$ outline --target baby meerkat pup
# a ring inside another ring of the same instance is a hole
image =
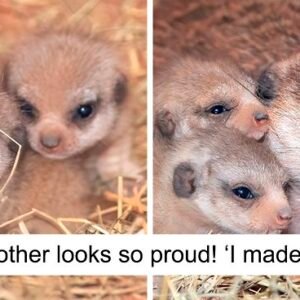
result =
[[[277,156],[281,163],[287,170],[293,180],[293,184],[291,194],[291,204],[293,208],[293,221],[288,231],[291,233],[300,233],[300,159],[299,155],[300,141],[299,126],[300,128],[300,53],[292,56],[288,59],[274,64],[261,74],[258,80],[257,94],[268,107],[268,112],[270,116],[270,130],[268,136],[268,141],[272,150]]]
[[[95,198],[90,197],[92,189],[88,176],[88,170],[83,169],[81,157],[74,157],[64,160],[49,160],[27,148],[25,144],[26,142],[25,129],[21,124],[20,115],[17,104],[4,92],[0,92],[0,188],[1,192],[0,199],[0,233],[6,233],[10,229],[3,223],[23,214],[30,212],[33,208],[38,209],[48,214],[53,217],[86,217],[92,210],[95,206]],[[40,220],[34,220],[27,224],[30,232],[41,233],[55,233],[59,232],[55,228]],[[21,159],[17,160],[21,149],[18,144],[22,145],[22,155]],[[13,167],[17,162],[18,164],[12,176]]]
[[[160,130],[165,136],[172,136],[172,138],[178,138],[188,135],[194,131],[199,129],[208,127],[211,123],[222,123],[228,127],[236,128],[246,135],[259,140],[264,136],[268,129],[268,116],[265,108],[255,96],[255,83],[248,77],[234,66],[227,63],[205,62],[193,57],[186,57],[171,65],[167,71],[163,73],[155,85],[154,105],[155,123],[164,125]]]
[[[113,47],[107,42],[84,33],[73,31],[50,31],[34,35],[15,48],[6,67],[5,74],[7,91],[14,96],[19,105],[27,131],[29,143],[32,149],[46,158],[57,160],[66,159],[96,148],[96,153],[100,153],[98,167],[101,175],[105,178],[122,174],[125,170],[127,175],[130,175],[130,168],[134,165],[129,163],[130,149],[129,124],[130,104],[127,98],[127,80],[123,70],[121,60]]]
[[[160,143],[155,149],[154,182],[154,232],[159,233],[277,233],[285,229],[291,220],[292,214],[286,193],[288,186],[288,178],[281,166],[264,143],[258,143],[254,140],[246,137],[235,129],[230,129],[219,126],[204,129],[167,147]]]

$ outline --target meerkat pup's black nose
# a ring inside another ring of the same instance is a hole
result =
[[[59,136],[53,135],[46,135],[41,137],[40,142],[44,147],[51,149],[58,147],[61,141],[61,138]]]

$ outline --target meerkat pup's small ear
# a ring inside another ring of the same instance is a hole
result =
[[[267,70],[264,70],[260,75],[257,81],[256,93],[257,97],[265,103],[267,104],[271,102],[276,96],[276,90],[275,86],[276,76],[271,71]]]
[[[121,73],[114,87],[114,95],[113,93],[114,101],[118,104],[119,104],[123,103],[127,96],[128,90],[128,80],[126,76],[122,73]]]
[[[195,179],[196,181],[196,173],[193,167],[190,163],[186,162],[182,162],[184,163],[181,163],[175,168],[173,176],[173,188],[175,193],[178,197],[185,198],[189,198],[196,190]]]
[[[155,116],[155,129],[157,129],[161,136],[168,138],[172,138],[175,132],[176,125],[173,114],[167,110],[160,110]]]

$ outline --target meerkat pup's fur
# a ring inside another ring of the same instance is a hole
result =
[[[274,64],[261,74],[258,80],[257,95],[269,106],[268,111],[270,118],[270,130],[268,136],[268,141],[272,150],[277,156],[281,163],[286,169],[293,180],[290,198],[293,209],[293,222],[289,228],[289,232],[294,233],[300,233],[300,159],[299,155],[300,143],[300,136],[299,132],[300,124],[300,53],[292,56],[288,59]]]
[[[95,197],[91,197],[93,188],[88,177],[88,170],[83,170],[82,161],[78,158],[73,158],[62,160],[49,160],[29,149],[24,154],[11,183],[4,193],[6,200],[5,208],[1,208],[0,225],[19,216],[29,212],[33,209],[37,209],[53,218],[87,218],[90,213],[92,213],[96,206]],[[55,227],[40,219],[32,218],[32,220],[27,220],[26,225],[30,233],[60,233]]]
[[[134,166],[130,159],[130,115],[131,107],[127,92],[127,82],[124,65],[114,46],[100,38],[94,37],[81,31],[69,30],[52,30],[33,35],[15,47],[11,54],[10,59],[5,69],[6,89],[18,102],[23,118],[31,148],[46,158],[57,160],[67,159],[94,149],[94,153],[99,153],[99,159],[97,165],[101,176],[106,179],[119,175],[129,175],[133,172]]]
[[[24,137],[24,131],[22,128],[18,112],[16,105],[15,105],[4,91],[0,91],[0,131],[1,129],[0,136],[0,190],[7,180],[10,173],[14,164],[19,147],[13,140],[14,140],[18,143],[23,143]],[[4,195],[0,195],[1,198]]]
[[[215,128],[204,129],[189,137],[167,146],[155,138],[154,191],[154,232],[159,233],[270,233],[280,232],[288,226],[291,218],[291,211],[285,191],[288,185],[288,178],[281,166],[266,146],[244,136],[238,130],[211,126]]]
[[[235,128],[239,130],[244,134],[257,140],[263,137],[268,129],[268,116],[265,108],[259,101],[255,95],[255,82],[235,67],[229,63],[215,62],[206,62],[191,56],[187,56],[172,64],[160,76],[155,85],[154,102],[154,112],[157,124],[163,124],[163,129],[165,136],[171,136],[176,139],[190,134],[194,131],[202,128],[206,128],[213,123],[222,123],[230,128]]]

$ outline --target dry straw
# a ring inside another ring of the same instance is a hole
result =
[[[300,300],[300,276],[221,276],[206,276],[170,276],[155,279],[156,285],[154,289],[155,300],[167,300],[171,299],[178,300],[236,300],[240,299],[251,300],[263,299],[274,300],[285,299],[296,300]]]

